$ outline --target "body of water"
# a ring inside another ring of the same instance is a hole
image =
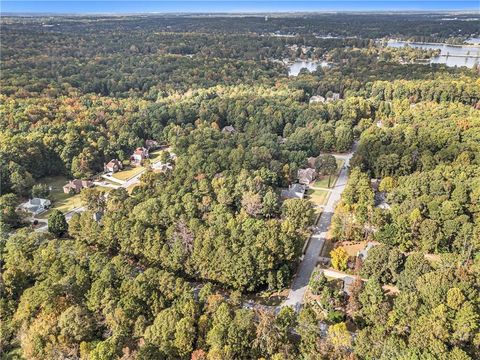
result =
[[[306,60],[297,60],[292,64],[288,64],[288,75],[291,76],[296,76],[300,73],[301,69],[306,68],[309,72],[313,72],[317,70],[318,66],[324,67],[328,67],[329,66],[328,62],[324,61]]]
[[[437,49],[441,50],[441,54],[430,59],[430,63],[441,63],[451,67],[464,66],[472,68],[480,63],[480,46],[466,45],[461,45],[457,46],[445,44],[421,43],[406,42],[404,41],[389,40],[387,46],[399,48],[407,45],[414,48],[433,49]]]

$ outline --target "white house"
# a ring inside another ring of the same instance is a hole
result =
[[[323,103],[327,100],[322,96],[316,95],[317,96],[312,96],[309,100],[310,105],[312,103]]]
[[[131,157],[131,162],[135,164],[139,164],[144,160],[147,158],[149,158],[149,154],[148,149],[147,149],[143,147],[137,147],[133,153]]]
[[[24,210],[33,214],[34,215],[38,215],[46,211],[51,205],[51,201],[48,199],[37,198],[33,198],[22,204],[21,205],[20,207]]]

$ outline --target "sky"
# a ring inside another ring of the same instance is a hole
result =
[[[425,1],[419,0],[406,0],[402,1],[392,0],[352,0],[320,1],[313,0],[309,1],[280,0],[274,1],[245,1],[241,0],[191,1],[182,0],[172,1],[144,0],[137,1],[131,0],[109,0],[97,1],[89,0],[85,1],[71,0],[42,1],[0,0],[0,13],[7,13],[130,13],[183,13],[188,12],[193,13],[232,12],[288,12],[343,11],[405,11],[472,10],[480,12],[480,0],[471,1],[455,0],[429,0]]]

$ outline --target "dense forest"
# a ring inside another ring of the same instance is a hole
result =
[[[0,280],[1,357],[7,359],[212,359],[385,359],[480,359],[480,69],[416,63],[414,59],[434,57],[435,52],[409,48],[386,48],[377,40],[395,37],[408,40],[459,43],[478,33],[479,23],[462,14],[445,21],[446,14],[333,14],[280,17],[133,16],[129,17],[5,17],[1,18],[0,167]],[[315,272],[308,287],[312,297],[301,310],[261,303],[250,306],[251,300],[289,288],[318,211],[310,199],[282,199],[280,191],[296,181],[297,171],[308,166],[308,158],[356,149],[350,164],[348,183],[332,219],[332,267],[348,272],[356,279],[348,296]],[[169,171],[156,171],[148,163],[135,188],[95,188],[81,190],[83,210],[67,220],[61,211],[52,210],[47,231],[36,231],[17,205],[31,197],[49,197],[47,177],[95,179],[111,158],[128,163],[132,149],[143,146],[148,138],[169,147],[162,160],[173,165]],[[340,243],[364,241],[378,244],[349,271]],[[323,60],[331,65],[290,77],[282,59]],[[311,102],[313,96],[329,98],[338,93],[336,101]]]

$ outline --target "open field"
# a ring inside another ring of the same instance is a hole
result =
[[[52,209],[58,209],[64,213],[81,206],[81,201],[80,194],[72,195],[63,193],[63,187],[68,181],[66,177],[62,176],[55,176],[53,177],[46,177],[38,180],[38,183],[42,183],[46,184],[51,187],[50,198],[52,201]],[[43,213],[38,217],[41,219],[46,219],[51,211],[51,210]]]

